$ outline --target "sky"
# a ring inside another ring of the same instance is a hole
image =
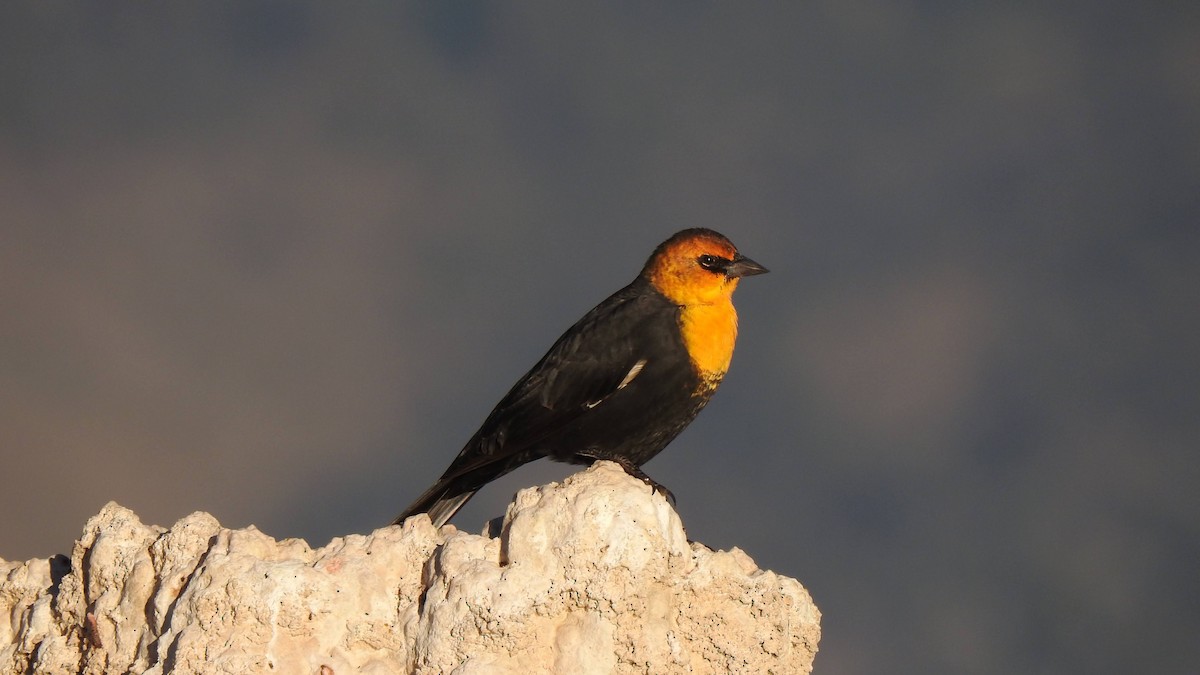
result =
[[[735,297],[742,329],[731,371],[710,406],[645,470],[674,492],[689,538],[715,548],[741,547],[762,567],[801,580],[824,613],[816,673],[1185,673],[1200,662],[1200,8],[1196,3],[864,2],[800,3],[388,3],[340,5],[256,1],[153,5],[6,2],[0,10],[0,558],[20,560],[69,551],[85,520],[112,499],[163,527],[194,511],[314,545],[383,526],[440,474],[506,390],[586,310],[633,279],[656,244],[686,226],[718,229],[772,273],[744,280]],[[563,478],[576,468],[538,461],[485,488],[453,521],[476,532],[521,488]]]

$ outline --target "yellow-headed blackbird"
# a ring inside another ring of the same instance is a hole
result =
[[[643,473],[639,467],[658,453],[686,427],[710,399],[729,366],[737,333],[737,315],[730,298],[741,277],[768,272],[763,266],[741,255],[729,239],[713,230],[697,228],[680,231],[657,247],[636,279],[584,315],[500,401],[439,480],[396,519],[396,525],[415,514],[428,513],[436,527],[446,523],[483,485],[539,457],[586,465],[598,460],[616,461],[629,473],[670,497],[670,493]]]

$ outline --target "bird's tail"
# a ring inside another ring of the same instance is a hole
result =
[[[446,495],[451,487],[448,481],[440,481],[427,491],[394,520],[393,525],[401,525],[409,517],[422,513],[427,513],[435,527],[440,527],[452,518],[459,509],[476,493],[477,489]]]

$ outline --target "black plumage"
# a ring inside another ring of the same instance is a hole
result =
[[[688,425],[709,400],[723,372],[709,373],[698,367],[684,335],[682,315],[688,305],[668,296],[673,282],[656,282],[654,272],[667,263],[663,259],[689,264],[686,271],[706,283],[728,283],[738,277],[767,271],[739,254],[723,236],[705,229],[681,232],[660,246],[637,279],[593,308],[561,336],[541,360],[530,369],[499,402],[439,480],[396,519],[397,525],[415,513],[428,513],[436,526],[445,523],[481,486],[541,456],[568,463],[589,464],[598,460],[614,460],[656,489],[671,494],[640,471],[640,466],[658,453]],[[703,249],[716,251],[702,261],[691,245],[675,252],[667,245],[679,239],[713,243]],[[727,264],[711,270],[713,254]],[[724,297],[732,293],[733,281]]]

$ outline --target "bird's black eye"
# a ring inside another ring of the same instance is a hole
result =
[[[723,271],[723,259],[709,254],[702,254],[697,259],[698,264],[703,268],[710,271],[719,272]]]

